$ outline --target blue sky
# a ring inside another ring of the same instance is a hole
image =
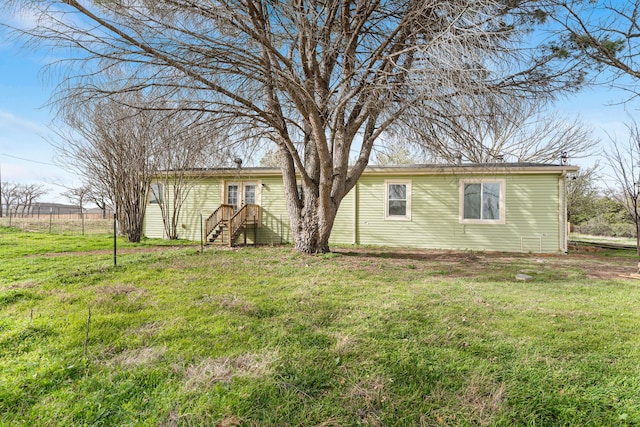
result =
[[[41,199],[45,201],[65,201],[59,195],[65,188],[80,184],[80,179],[55,162],[55,152],[48,141],[54,136],[48,126],[53,117],[46,105],[52,89],[44,84],[42,69],[45,64],[42,54],[28,50],[22,50],[8,42],[0,42],[0,162],[2,181],[30,184],[35,183],[45,185],[51,193]]]
[[[2,181],[31,184],[36,183],[45,185],[50,192],[41,201],[66,201],[59,195],[68,187],[78,186],[81,182],[79,178],[58,164],[55,151],[48,141],[55,137],[48,127],[53,117],[46,105],[55,82],[46,83],[46,76],[43,72],[43,68],[46,64],[46,55],[32,50],[21,49],[13,42],[0,39],[0,164]],[[619,103],[628,97],[627,93],[607,87],[595,87],[558,102],[554,109],[562,113],[579,116],[594,129],[594,133],[602,139],[602,147],[606,146],[608,141],[607,133],[622,137],[627,133],[623,122],[628,119],[628,111],[637,114],[637,110],[632,110],[633,104],[621,105],[608,105]],[[573,162],[581,166],[591,166],[598,158],[593,157]]]

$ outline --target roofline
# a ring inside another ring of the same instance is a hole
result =
[[[363,174],[372,175],[400,174],[403,175],[450,175],[486,173],[519,174],[560,174],[572,172],[577,172],[579,167],[570,165],[557,165],[530,163],[478,163],[476,164],[438,165],[384,166],[372,166],[367,168]]]
[[[440,165],[436,164],[385,166],[368,166],[363,172],[362,176],[391,175],[458,175],[483,173],[518,174],[557,174],[576,173],[579,167],[571,165],[559,165],[528,163],[483,163],[478,164]],[[228,176],[232,175],[239,176],[282,176],[282,171],[278,168],[254,167],[247,167],[243,168],[218,168],[189,170],[186,174],[192,176]]]

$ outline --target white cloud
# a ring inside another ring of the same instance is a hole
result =
[[[48,132],[48,128],[44,125],[40,123],[34,122],[27,119],[21,118],[17,116],[10,112],[0,110],[0,129],[13,130],[19,130],[33,132],[38,134],[43,135]]]

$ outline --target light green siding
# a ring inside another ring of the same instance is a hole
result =
[[[200,241],[200,213],[205,220],[220,204],[220,178],[200,178],[193,181],[192,185],[188,189],[188,193],[181,209],[178,224],[178,237],[181,239]],[[148,204],[145,219],[144,236],[151,238],[165,238],[166,234],[164,230],[160,209],[157,205]],[[173,195],[170,188],[165,188],[164,202],[166,206],[173,206]]]
[[[356,186],[342,201],[330,238],[330,244],[353,244],[446,249],[492,250],[518,252],[563,252],[564,233],[564,209],[560,173],[551,173],[509,173],[496,175],[435,173],[431,174],[399,175],[385,174],[363,175]],[[223,183],[230,181],[258,181],[262,211],[261,224],[257,231],[257,239],[260,244],[292,243],[292,238],[286,206],[282,178],[278,175],[233,177],[223,176],[198,179],[189,193],[180,218],[180,238],[200,241],[200,212],[205,219],[222,203]],[[502,180],[504,184],[504,224],[465,224],[460,222],[460,181],[466,179]],[[406,182],[410,183],[410,219],[396,220],[385,218],[385,181]],[[149,204],[145,221],[145,236],[163,238],[164,231],[158,206]],[[254,231],[248,231],[247,242],[253,243]],[[164,202],[170,202],[171,195],[166,194]]]
[[[143,235],[149,238],[166,238],[165,234],[164,229],[162,218],[161,211],[158,205],[154,204],[148,204],[146,208],[145,216],[143,224]]]
[[[356,242],[355,227],[356,213],[355,196],[357,192],[357,188],[354,188],[344,197],[342,201],[336,217],[330,238],[330,244],[343,243],[353,244]]]
[[[262,179],[262,195],[261,199],[262,215],[261,227],[258,230],[258,243],[265,244],[273,244],[288,243],[292,242],[290,226],[287,213],[283,182],[281,177],[270,177]]]
[[[491,175],[484,179],[505,179],[505,224],[462,224],[459,217],[460,195],[459,187],[461,179],[484,178],[477,175],[460,176],[448,175],[424,175],[411,177],[401,176],[365,176],[360,179],[357,189],[357,243],[369,245],[401,246],[427,248],[543,252],[560,252],[560,227],[558,175]],[[411,220],[385,220],[385,180],[411,181]],[[339,239],[334,239],[334,243],[352,243],[352,240],[341,234]]]

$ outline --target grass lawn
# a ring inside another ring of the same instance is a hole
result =
[[[576,233],[570,233],[569,239],[583,242],[598,243],[611,243],[625,245],[631,245],[635,246],[637,242],[636,238],[615,237],[595,236]]]
[[[122,251],[114,268],[110,236],[53,236],[0,227],[0,425],[73,426],[77,425],[222,426],[349,426],[354,425],[423,426],[531,425],[620,426],[640,425],[640,281],[629,276],[637,267],[637,259],[624,251],[548,256],[343,247],[323,256],[304,256],[284,247],[213,249],[198,254],[196,245],[155,247],[156,241],[134,246],[118,241]],[[518,273],[529,274],[531,281],[515,280]]]

